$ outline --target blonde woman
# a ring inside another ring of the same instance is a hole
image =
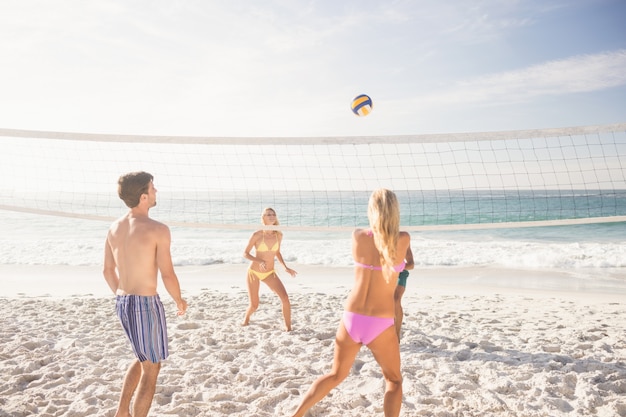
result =
[[[251,316],[257,309],[259,305],[259,296],[260,282],[264,283],[275,293],[280,297],[286,332],[291,330],[291,307],[288,295],[283,284],[276,273],[275,268],[275,258],[293,278],[298,273],[287,266],[280,251],[280,247],[283,235],[281,231],[261,229],[253,233],[244,252],[244,257],[251,261],[247,276],[247,285],[250,304],[245,314],[242,326],[248,326]],[[266,226],[275,226],[279,225],[275,210],[271,208],[265,208],[262,214],[262,223]],[[251,252],[254,247],[254,256]]]
[[[334,358],[331,371],[315,381],[305,395],[293,416],[301,417],[315,404],[346,378],[362,345],[367,346],[380,366],[386,382],[386,389],[384,397],[384,416],[399,416],[402,398],[402,379],[400,367],[399,343],[394,324],[395,311],[394,294],[398,276],[405,266],[404,258],[410,245],[410,237],[408,233],[399,231],[400,217],[399,204],[395,194],[391,190],[380,189],[373,192],[368,202],[368,214],[370,229],[358,229],[353,232],[352,241],[352,251],[355,264],[355,283],[345,303],[345,310],[336,335]]]

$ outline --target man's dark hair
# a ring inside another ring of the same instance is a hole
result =
[[[149,189],[149,185],[153,178],[151,174],[142,171],[140,172],[133,172],[120,176],[118,183],[118,195],[125,203],[129,208],[133,208],[138,205],[142,194],[147,194]]]

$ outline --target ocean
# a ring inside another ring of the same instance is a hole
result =
[[[248,228],[183,227],[179,221],[259,224],[262,207],[271,206],[277,211],[280,223],[286,226],[281,252],[288,263],[328,266],[352,266],[350,229],[367,225],[366,211],[367,193],[357,193],[342,201],[335,195],[301,196],[302,205],[284,196],[280,198],[252,199],[246,204],[241,201],[232,209],[232,198],[218,202],[214,199],[182,202],[163,193],[158,195],[158,205],[151,210],[151,217],[167,223],[172,222],[172,256],[176,266],[224,264],[244,264],[243,251],[253,230]],[[626,222],[558,226],[465,230],[411,231],[416,268],[489,267],[567,270],[591,277],[595,274],[621,273],[626,266]],[[459,220],[466,223],[539,220],[626,214],[626,191],[594,193],[568,192],[561,191],[516,194],[516,200],[499,193],[466,195],[462,200],[452,193],[417,193],[411,198],[401,195],[403,227],[453,223]],[[77,266],[100,265],[109,221],[92,220],[0,210],[0,264],[27,265],[64,265]],[[107,214],[116,216],[126,211],[119,199],[114,209],[108,209]],[[298,230],[297,226],[320,226],[319,230]]]

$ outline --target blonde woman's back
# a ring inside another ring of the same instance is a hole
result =
[[[351,312],[368,316],[393,318],[395,314],[394,300],[393,296],[395,289],[398,274],[401,270],[404,262],[404,256],[410,244],[410,235],[405,232],[400,232],[395,253],[397,254],[394,264],[381,266],[381,256],[375,245],[371,231],[364,229],[358,229],[353,232],[352,241],[352,252],[355,263],[355,282],[353,288],[346,301],[345,310]]]

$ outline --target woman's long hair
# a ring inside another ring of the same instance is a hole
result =
[[[399,204],[395,193],[387,189],[377,189],[371,194],[368,205],[368,217],[373,235],[374,243],[381,256],[381,264],[392,268],[395,262],[400,223],[400,215]]]

